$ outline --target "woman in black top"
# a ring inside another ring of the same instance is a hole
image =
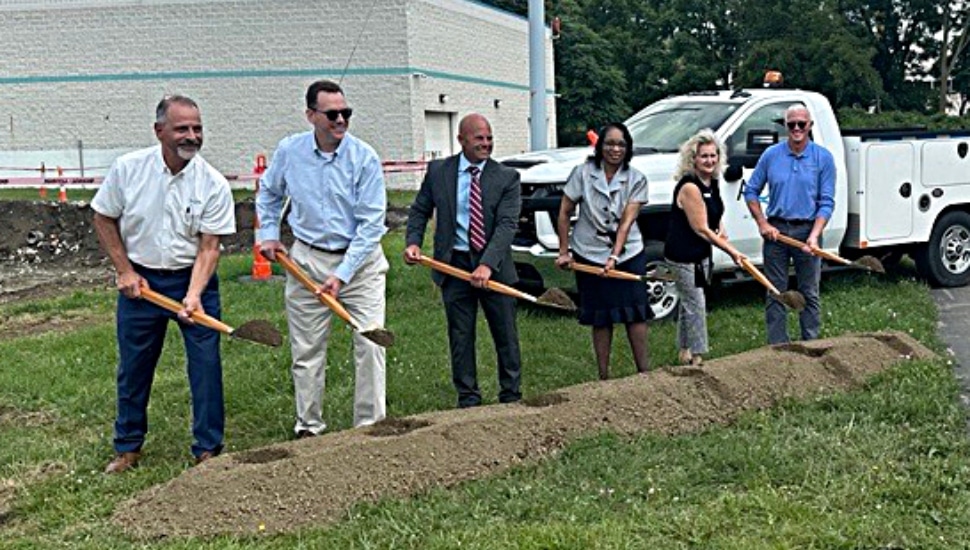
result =
[[[676,278],[676,285],[680,296],[678,326],[678,359],[681,364],[701,365],[703,354],[708,352],[705,297],[703,290],[708,274],[713,245],[725,251],[738,265],[744,256],[728,242],[722,220],[724,209],[717,178],[723,170],[724,148],[710,129],[704,129],[693,136],[681,146],[678,167],[674,175],[678,182],[674,188],[669,230],[665,246],[665,257]]]

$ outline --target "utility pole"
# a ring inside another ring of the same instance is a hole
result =
[[[548,149],[546,99],[545,40],[544,7],[543,0],[529,0],[528,7],[529,41],[530,99],[530,147],[532,151]]]

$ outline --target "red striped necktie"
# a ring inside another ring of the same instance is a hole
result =
[[[469,201],[469,239],[472,249],[477,252],[481,251],[486,247],[480,176],[481,170],[475,166],[469,166],[466,170],[470,173],[471,179]]]

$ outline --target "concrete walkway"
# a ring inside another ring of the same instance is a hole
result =
[[[939,309],[938,333],[941,339],[946,343],[952,355],[954,374],[961,387],[960,395],[961,401],[965,406],[970,407],[970,286],[958,288],[938,289],[932,290],[932,295]],[[970,419],[968,419],[968,429],[970,429]]]

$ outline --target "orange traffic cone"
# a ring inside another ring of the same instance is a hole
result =
[[[261,247],[259,242],[256,242],[253,249],[253,263],[251,271],[251,278],[255,281],[268,281],[272,276],[271,262],[261,254]]]
[[[61,203],[65,203],[68,201],[66,189],[64,185],[62,184],[59,188],[58,197],[58,201]]]
[[[39,191],[39,195],[41,200],[46,200],[48,194],[47,189],[45,185],[41,184]]]

